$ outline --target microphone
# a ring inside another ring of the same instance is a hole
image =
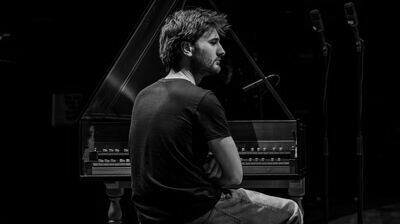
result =
[[[245,92],[250,90],[254,88],[259,86],[264,83],[265,79],[270,82],[270,79],[275,78],[277,78],[277,80],[274,84],[274,86],[277,86],[279,84],[280,80],[280,76],[276,74],[271,74],[264,78],[262,78],[242,88],[243,92],[244,90]]]
[[[326,41],[324,33],[324,29],[323,22],[321,17],[320,12],[318,9],[314,9],[309,13],[312,25],[312,29],[316,32],[320,34],[320,39],[322,47],[323,55],[326,56],[327,56],[328,47],[328,43]]]
[[[356,48],[358,52],[361,51],[361,39],[359,35],[358,26],[358,19],[354,4],[351,2],[349,2],[344,4],[344,10],[347,23],[352,29],[353,34],[356,45]]]

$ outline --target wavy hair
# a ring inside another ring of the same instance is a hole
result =
[[[207,31],[211,28],[215,28],[220,36],[224,36],[226,31],[230,27],[225,14],[214,11],[201,8],[194,8],[196,9],[183,10],[177,11],[166,18],[165,22],[161,30],[159,41],[159,55],[161,60],[167,71],[170,69],[177,69],[180,55],[180,46],[183,41],[194,43]]]

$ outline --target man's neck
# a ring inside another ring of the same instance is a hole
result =
[[[196,83],[195,79],[193,75],[190,71],[186,70],[183,69],[177,72],[176,72],[172,69],[171,69],[168,74],[165,78],[168,79],[177,79],[175,78],[181,79],[185,79],[189,81],[194,85],[196,85]]]

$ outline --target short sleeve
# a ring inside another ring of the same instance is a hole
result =
[[[230,133],[227,122],[224,109],[212,91],[208,91],[202,99],[199,104],[197,109],[197,113],[200,126],[203,129],[203,133],[207,141],[222,137],[226,137],[230,136]]]

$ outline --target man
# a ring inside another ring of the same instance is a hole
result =
[[[225,15],[212,11],[199,8],[178,11],[167,18],[161,32],[159,42],[160,46],[159,51],[161,60],[167,69],[168,75],[142,90],[137,96],[133,107],[129,141],[132,159],[132,198],[139,220],[142,224],[154,223],[262,223],[255,220],[268,221],[272,223],[302,223],[301,211],[295,202],[287,199],[273,197],[243,189],[228,189],[229,186],[241,184],[243,173],[240,158],[235,144],[230,134],[223,108],[213,93],[197,86],[204,76],[218,74],[221,69],[220,65],[225,52],[220,43],[220,38],[229,27]]]

